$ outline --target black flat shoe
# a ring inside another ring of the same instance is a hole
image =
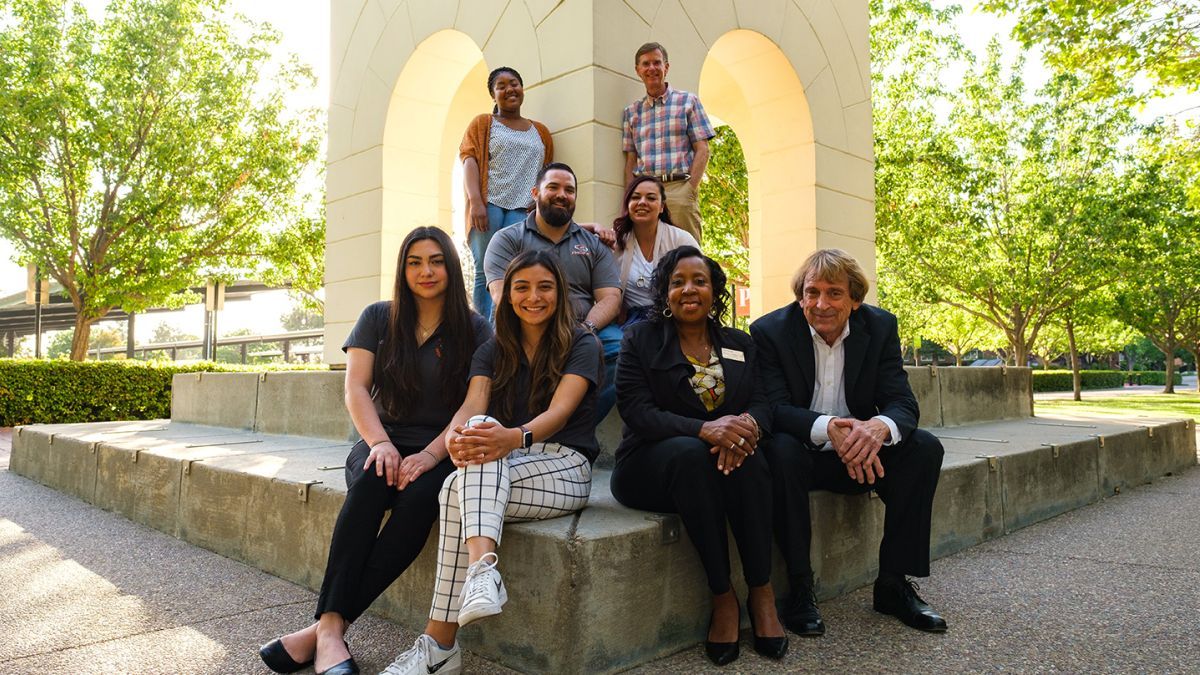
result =
[[[948,629],[946,621],[916,593],[918,586],[903,576],[881,576],[874,582],[873,593],[873,607],[875,611],[894,616],[910,627],[929,632],[944,632]]]
[[[816,600],[811,581],[805,582],[801,581],[793,584],[792,592],[784,602],[779,612],[780,618],[786,629],[797,635],[808,637],[824,636],[826,628],[816,605]]]
[[[360,671],[353,657],[352,657],[337,664],[326,670],[315,675],[358,675]]]
[[[718,666],[724,666],[736,660],[740,654],[740,642],[735,640],[734,642],[718,642],[710,641],[706,639],[704,645],[706,655],[712,663]],[[709,630],[711,631],[712,619],[712,615],[710,614]],[[739,614],[739,625],[738,627],[740,635],[740,611]]]
[[[789,640],[787,636],[777,637],[761,637],[757,633],[753,612],[748,608],[748,612],[752,626],[753,642],[755,651],[762,656],[777,660],[783,659],[787,653],[789,646]]]
[[[316,673],[316,675],[358,675],[360,671],[353,657],[351,657],[323,671]],[[343,643],[346,647],[348,653],[349,651],[348,642],[347,644],[343,638]]]
[[[311,666],[313,663],[313,659],[303,663],[295,661],[287,652],[279,638],[260,647],[259,654],[264,663],[268,668],[277,673],[293,673]]]

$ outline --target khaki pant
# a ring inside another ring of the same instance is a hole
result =
[[[666,205],[674,225],[690,233],[701,244],[701,221],[698,203],[698,193],[687,179],[665,183],[666,199]]]

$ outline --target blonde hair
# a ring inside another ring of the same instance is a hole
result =
[[[851,297],[855,302],[863,302],[869,289],[869,283],[859,263],[846,252],[840,249],[819,249],[808,256],[792,278],[792,289],[797,300],[802,297],[806,280],[811,276],[815,279],[835,283],[845,279],[848,284]]]

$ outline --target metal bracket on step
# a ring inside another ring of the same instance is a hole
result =
[[[1148,437],[1150,438],[1154,438],[1154,427],[1150,426],[1146,427],[1148,431]]]
[[[987,460],[989,471],[993,473],[998,472],[999,468],[999,464],[998,457],[993,455],[976,455],[976,458],[985,459]]]
[[[310,489],[313,485],[322,483],[323,481],[311,480],[301,482],[298,488],[298,497],[299,501],[307,503],[309,495]]]
[[[1060,450],[1059,446],[1054,444],[1045,443],[1040,445],[1043,447],[1047,447],[1051,449],[1052,453],[1052,457],[1057,459],[1060,455]]]
[[[94,442],[89,445],[89,450],[91,454],[96,454],[99,444],[99,442]]]
[[[1098,434],[1093,436],[1098,439],[1098,447],[1102,449],[1105,448],[1105,436]]]
[[[53,446],[54,442],[54,440],[57,434],[55,433],[52,433],[48,434],[48,446]]]
[[[929,368],[931,376],[931,378],[936,378],[938,369],[936,365],[931,365],[927,368]]]
[[[679,540],[681,528],[681,521],[677,515],[669,514],[657,514],[646,516],[646,519],[658,522],[660,526],[661,544],[666,545],[675,543]]]
[[[267,378],[267,373],[264,372],[259,375],[259,382],[264,382]]]
[[[202,460],[191,459],[183,460],[183,475],[188,476],[190,475],[193,463]]]
[[[135,449],[132,454],[131,458],[133,463],[137,463],[139,459],[139,457],[141,450],[139,449]]]
[[[1006,377],[1007,375],[1007,365],[1003,363],[1000,367],[1002,377]]]

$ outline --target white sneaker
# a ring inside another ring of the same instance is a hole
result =
[[[500,574],[496,568],[498,556],[490,551],[469,567],[463,589],[458,619],[459,626],[464,626],[476,620],[500,613],[503,605],[507,600],[507,593]]]
[[[416,640],[413,647],[397,657],[380,675],[457,675],[462,672],[462,655],[457,642],[449,649],[443,649],[430,635],[422,634]]]

